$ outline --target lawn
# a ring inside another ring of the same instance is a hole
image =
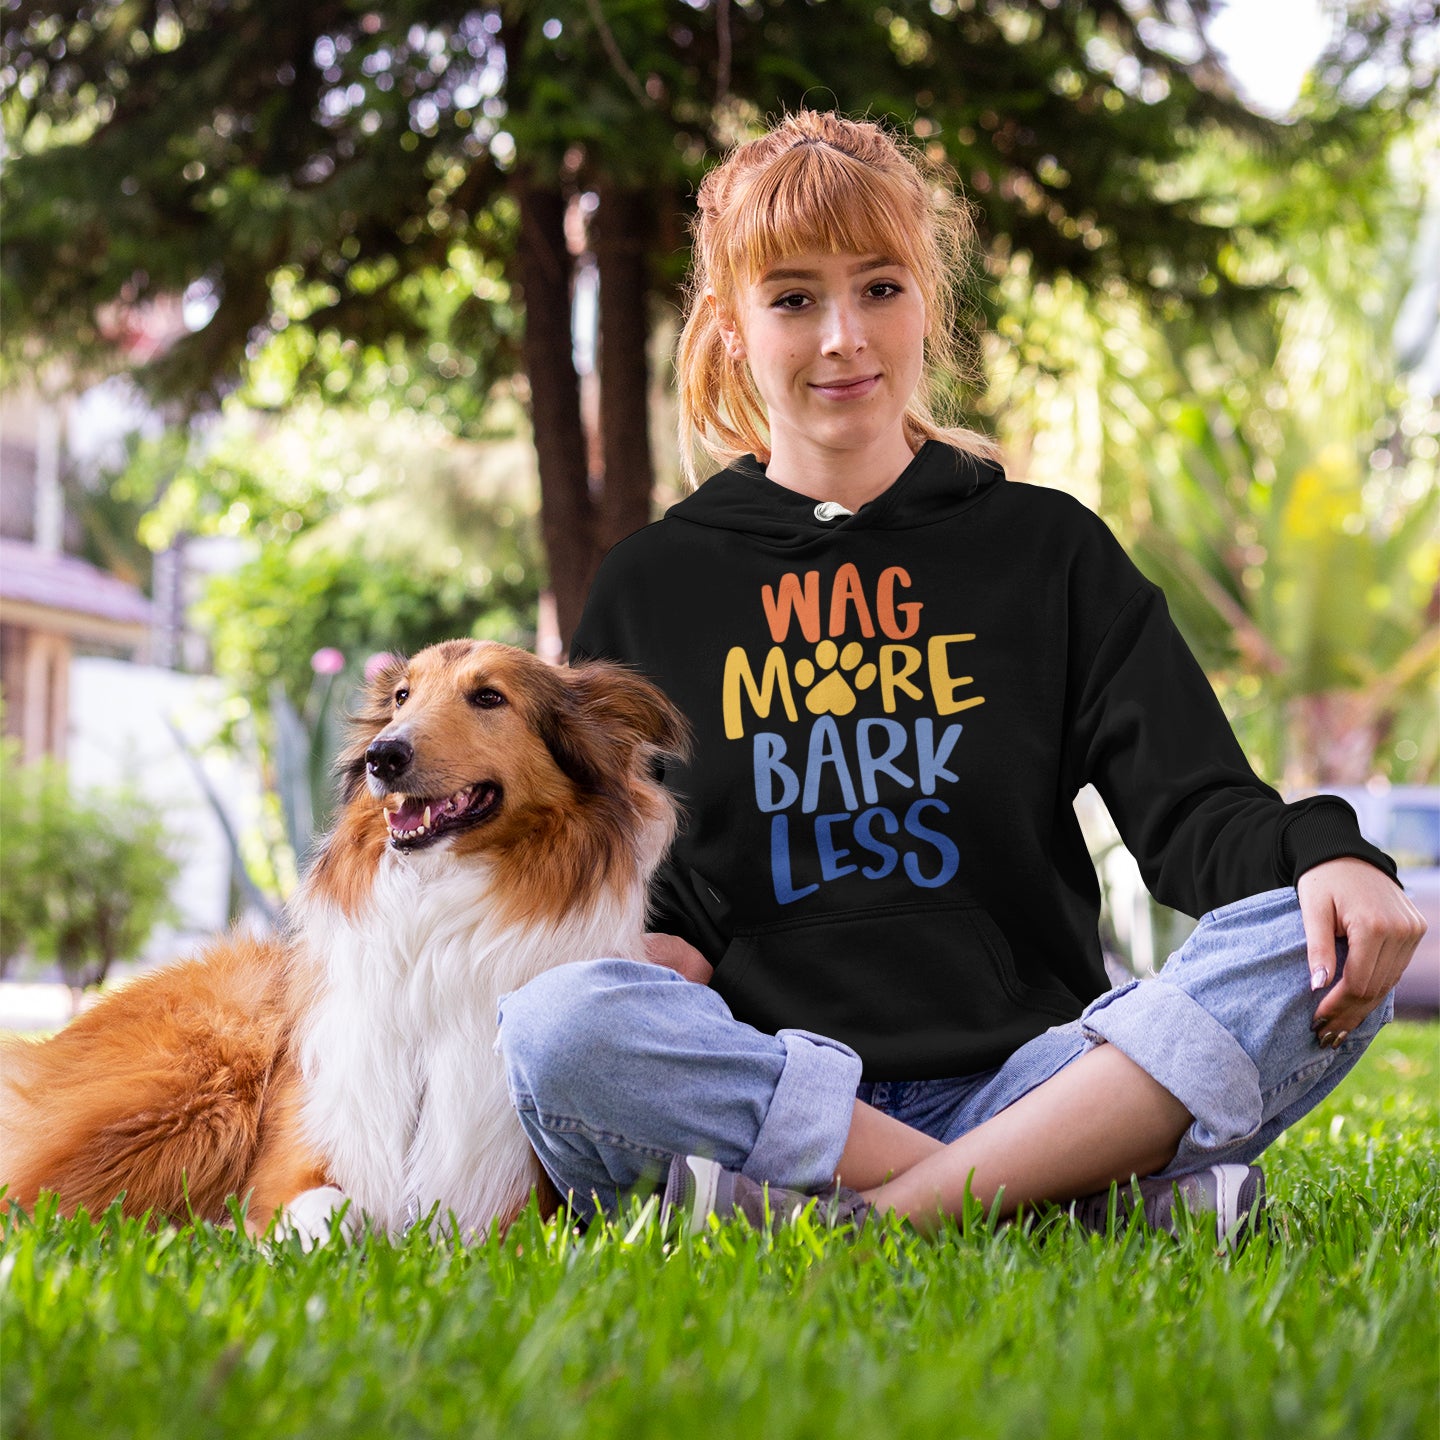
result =
[[[415,1233],[403,1244],[268,1255],[237,1234],[207,1227],[150,1234],[112,1214],[96,1222],[12,1221],[0,1246],[0,1417],[8,1440],[30,1437],[477,1437],[745,1437],[1087,1437],[1435,1437],[1440,1431],[1440,1325],[1437,1321],[1437,1240],[1440,1236],[1440,1026],[1392,1025],[1350,1082],[1268,1155],[1274,1235],[1227,1259],[1195,1233],[1180,1241],[1136,1232],[1109,1239],[1082,1235],[1061,1221],[1034,1235],[977,1223],[930,1242],[895,1227],[846,1243],[799,1224],[775,1241],[734,1227],[671,1244],[645,1216],[582,1237],[526,1217],[504,1241],[463,1249]]]

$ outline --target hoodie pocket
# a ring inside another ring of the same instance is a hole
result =
[[[1028,985],[1019,978],[1008,943],[984,908],[969,902],[878,907],[737,930],[711,982],[739,1018],[770,1032],[786,1027],[807,1029],[847,1043],[865,1059],[865,1079],[946,1077],[992,1068],[1050,1025],[1074,1019],[1083,1007],[1057,980],[1053,988]]]

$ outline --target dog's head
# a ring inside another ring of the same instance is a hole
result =
[[[390,846],[410,852],[440,845],[458,854],[509,851],[527,837],[561,823],[629,829],[659,819],[673,820],[673,804],[655,778],[657,759],[683,756],[689,740],[684,718],[657,688],[621,666],[597,662],[574,668],[552,666],[519,649],[491,642],[460,640],[431,646],[408,660],[398,659],[374,676],[355,721],[354,740],[339,760],[344,798],[351,806],[367,792],[383,811]]]

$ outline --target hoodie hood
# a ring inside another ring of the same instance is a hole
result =
[[[899,530],[934,523],[969,507],[1005,478],[1003,470],[993,463],[933,439],[925,443],[908,466],[886,490],[852,514],[829,502],[819,502],[772,480],[754,455],[746,455],[705,481],[694,493],[667,510],[667,516],[712,528],[742,532],[781,549],[806,546],[837,531],[862,529]]]

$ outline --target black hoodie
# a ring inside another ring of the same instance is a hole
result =
[[[889,489],[851,515],[774,483],[746,456],[610,552],[597,575],[572,655],[622,660],[654,680],[689,717],[697,737],[693,763],[666,774],[688,817],[652,895],[652,929],[684,936],[716,966],[713,984],[739,1018],[767,1031],[799,1026],[848,1042],[864,1058],[866,1079],[952,1077],[993,1067],[1050,1025],[1072,1019],[1107,986],[1097,933],[1099,888],[1072,805],[1078,789],[1093,781],[1158,900],[1192,915],[1294,881],[1305,869],[1340,855],[1361,856],[1393,876],[1394,864],[1360,837],[1352,810],[1334,796],[1287,805],[1251,771],[1204,675],[1171,622],[1161,592],[1138,572],[1102,521],[1066,494],[1005,481],[1000,468],[930,441]]]

